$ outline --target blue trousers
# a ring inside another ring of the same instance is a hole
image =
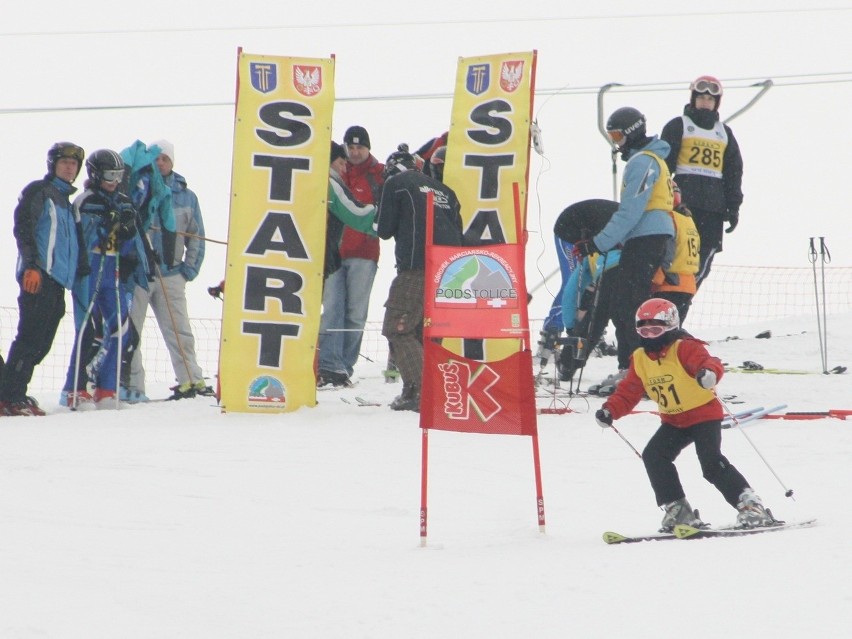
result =
[[[326,279],[323,292],[323,311],[320,324],[319,347],[319,369],[344,374],[351,376],[359,356],[364,328],[367,318],[371,290],[378,266],[375,261],[361,258],[347,258],[342,261],[341,267]]]

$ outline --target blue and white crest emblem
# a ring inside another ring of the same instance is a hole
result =
[[[468,91],[475,95],[479,95],[487,91],[490,85],[490,64],[472,64],[468,69],[466,87]]]
[[[270,93],[276,89],[278,80],[277,75],[277,65],[273,63],[259,62],[251,62],[250,66],[251,86],[261,93]]]

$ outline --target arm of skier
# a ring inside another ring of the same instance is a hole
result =
[[[626,376],[616,387],[615,392],[609,396],[602,407],[608,410],[614,419],[618,419],[630,413],[643,397],[644,393],[644,386],[634,370],[633,361],[631,355],[631,362]]]
[[[624,184],[621,201],[618,208],[604,228],[593,239],[595,246],[602,252],[606,252],[622,243],[632,229],[636,226],[644,212],[656,182],[660,174],[659,166],[656,160],[643,153],[632,158],[625,167]]]
[[[724,374],[724,367],[720,359],[710,354],[706,347],[704,342],[696,339],[683,339],[680,343],[678,350],[678,358],[684,369],[690,377],[696,378],[703,369],[713,374],[713,383],[711,387],[718,383],[722,378]]]
[[[374,236],[377,234],[372,227],[376,216],[376,207],[371,204],[363,205],[354,198],[349,190],[333,178],[329,178],[328,203],[328,208],[331,213],[346,225],[358,231]]]

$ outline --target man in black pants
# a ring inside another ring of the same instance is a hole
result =
[[[385,239],[394,238],[397,275],[391,285],[387,301],[382,333],[387,339],[403,381],[403,392],[391,404],[391,409],[419,411],[423,361],[422,329],[423,325],[423,299],[425,280],[426,192],[433,192],[434,220],[434,243],[439,245],[462,246],[463,242],[460,205],[454,192],[439,181],[421,172],[415,159],[402,144],[400,149],[389,156],[385,164],[385,182],[376,219],[378,237]]]
[[[72,185],[82,168],[84,157],[83,148],[69,142],[58,142],[49,149],[47,156],[48,171],[44,178],[31,183],[24,188],[14,213],[14,233],[18,250],[17,278],[20,288],[18,300],[19,319],[16,337],[9,351],[0,382],[0,415],[15,416],[41,416],[45,414],[36,401],[26,394],[35,367],[44,359],[51,347],[59,324],[65,313],[65,289],[71,289],[76,276],[88,275],[89,267],[79,224],[72,209],[70,197],[77,189]]]
[[[613,386],[622,379],[628,367],[630,355],[639,344],[634,328],[634,315],[639,305],[650,297],[652,276],[663,263],[667,245],[671,243],[674,236],[674,227],[669,213],[673,207],[673,185],[665,160],[670,147],[656,136],[647,137],[645,117],[636,108],[624,107],[615,111],[607,120],[606,129],[612,143],[627,163],[624,170],[619,206],[604,228],[592,238],[575,244],[578,250],[584,257],[594,253],[604,253],[621,245],[620,267],[611,282],[613,303],[611,311],[618,347],[618,373],[605,380],[601,386]]]

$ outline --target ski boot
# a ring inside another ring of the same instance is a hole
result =
[[[659,532],[668,533],[673,532],[675,526],[682,524],[696,528],[707,527],[700,519],[698,513],[692,509],[685,497],[672,502],[664,505],[665,512]]]
[[[746,487],[741,494],[737,506],[738,513],[736,528],[753,528],[771,526],[777,522],[768,510],[764,507],[760,498],[750,487]]]

